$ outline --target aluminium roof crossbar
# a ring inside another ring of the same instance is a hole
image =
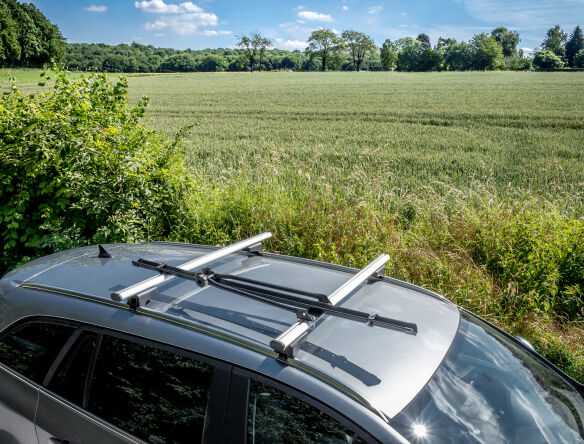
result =
[[[295,323],[280,335],[270,342],[270,346],[281,356],[286,358],[290,358],[294,357],[294,346],[307,332],[317,319],[315,320],[301,320]],[[378,257],[332,293],[328,298],[333,307],[354,290],[362,283],[375,274],[382,268],[389,259],[389,255],[383,254]],[[411,332],[416,335],[416,330]]]
[[[186,271],[191,271],[236,252],[246,249],[253,251],[258,251],[258,244],[272,236],[271,232],[266,232],[245,240],[238,242],[179,265],[176,268]],[[159,274],[118,291],[111,293],[111,300],[122,302],[127,302],[132,298],[139,297],[140,294],[148,293],[156,286],[175,277],[174,275],[164,274]]]

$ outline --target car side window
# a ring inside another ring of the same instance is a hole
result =
[[[85,388],[87,377],[90,367],[91,357],[97,342],[98,334],[91,331],[83,331],[68,352],[48,384],[48,389],[68,400],[80,406],[83,406]]]
[[[88,404],[88,410],[121,429],[150,443],[192,443],[201,441],[214,366],[186,356],[122,338],[104,335],[100,346],[92,380]]]
[[[75,329],[69,326],[50,323],[34,322],[22,326],[2,337],[0,341],[0,362],[37,383],[42,383],[52,363],[67,340]]]
[[[248,406],[247,439],[248,444],[265,444],[277,442],[284,443],[345,443],[360,444],[366,442],[352,431],[325,413],[292,395],[257,381],[251,380]]]

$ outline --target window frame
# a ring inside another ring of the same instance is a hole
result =
[[[107,335],[186,357],[213,366],[213,371],[206,410],[202,442],[215,442],[222,434],[230,387],[232,370],[232,365],[220,360],[172,345],[122,331],[90,324],[69,319],[50,316],[30,316],[21,319],[6,327],[0,334],[0,341],[20,328],[29,324],[40,323],[70,326],[74,329],[57,354],[41,383],[37,383],[2,363],[0,364],[58,402],[78,412],[83,416],[137,442],[144,442],[143,440],[122,429],[91,412],[87,407],[91,385],[103,336]],[[57,370],[77,340],[86,331],[93,332],[98,335],[95,346],[93,350],[85,383],[83,401],[81,407],[49,389],[48,387]]]
[[[270,386],[296,398],[324,413],[343,426],[352,431],[365,441],[369,443],[377,443],[381,442],[371,434],[349,418],[333,408],[314,397],[282,382],[252,371],[239,367],[233,366],[228,407],[226,412],[225,429],[225,442],[237,442],[248,443],[247,437],[248,413],[251,379]]]

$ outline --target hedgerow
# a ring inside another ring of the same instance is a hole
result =
[[[62,249],[89,244],[109,242],[133,242],[168,236],[176,223],[184,219],[183,200],[192,183],[184,163],[180,145],[185,129],[170,141],[141,123],[148,102],[145,97],[135,107],[128,104],[126,79],[111,82],[104,73],[72,81],[66,72],[54,69],[55,80],[47,91],[26,95],[13,83],[0,99],[0,236],[3,252],[0,262],[0,274],[21,262]],[[44,86],[45,79],[38,84]]]

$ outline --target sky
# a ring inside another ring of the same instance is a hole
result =
[[[474,34],[491,31],[494,27],[505,26],[520,33],[521,40],[519,46],[528,52],[539,47],[548,29],[558,23],[569,35],[577,24],[584,26],[584,0],[373,0],[199,0],[193,1],[169,0],[32,0],[34,4],[59,28],[68,42],[80,42],[113,44],[134,42],[178,49],[233,48],[239,35],[257,31],[273,40],[275,48],[304,50],[308,37],[313,30],[324,27],[340,32],[347,29],[354,29],[369,34],[379,46],[388,38],[392,40],[407,36],[414,37],[422,32],[429,35],[434,45],[439,36],[468,41]]]

